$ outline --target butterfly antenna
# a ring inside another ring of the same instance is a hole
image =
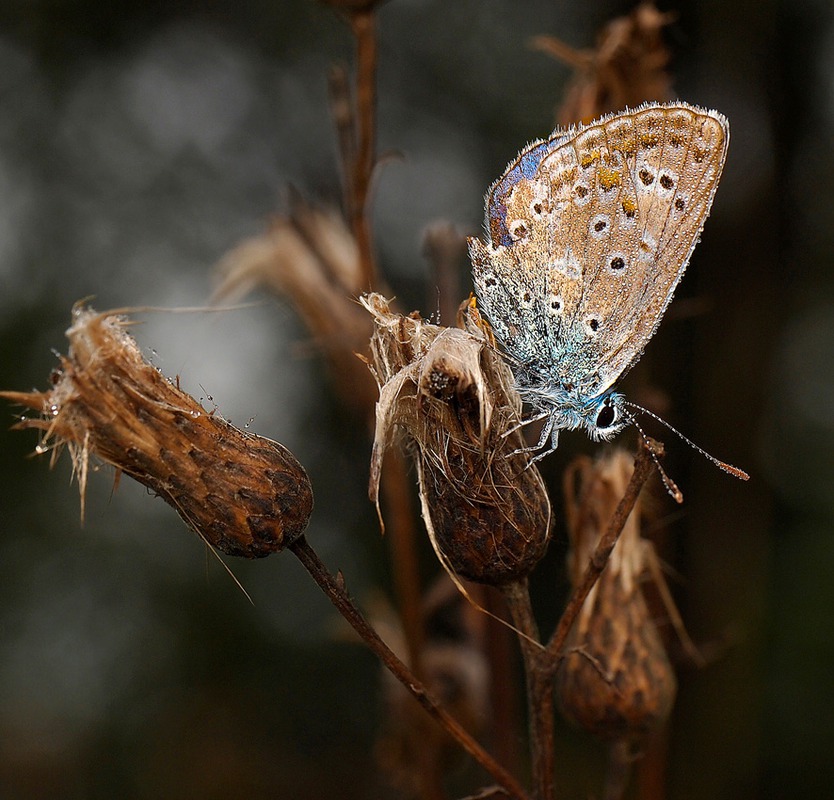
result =
[[[625,405],[644,413],[651,417],[676,435],[682,440],[716,466],[722,470],[742,480],[749,480],[749,474],[742,470],[718,459],[693,442],[670,424],[657,415],[647,409],[625,400]],[[630,416],[635,425],[642,434],[641,430],[634,419],[633,415]]]
[[[654,448],[649,446],[648,451],[657,468],[662,481],[669,495],[678,503],[683,503],[683,495],[680,489],[668,475],[662,466]],[[637,429],[644,441],[648,442],[648,438],[645,432],[633,414],[626,414],[630,424],[634,425]],[[643,409],[639,407],[635,406],[637,408]]]

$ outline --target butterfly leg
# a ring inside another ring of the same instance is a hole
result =
[[[539,440],[532,450],[542,450],[528,462],[528,467],[552,453],[558,448],[559,428],[555,427],[552,414],[546,422]],[[549,437],[550,441],[550,446],[543,450]]]
[[[554,416],[548,412],[544,412],[531,420],[540,419],[546,416],[547,420],[544,425],[539,439],[535,445],[515,451],[527,453],[538,451],[542,451],[529,460],[527,468],[556,450],[558,446],[559,428],[555,426]],[[551,446],[544,449],[549,438]]]
[[[547,422],[544,427],[538,442],[534,445],[526,446],[513,451],[511,455],[534,452],[542,448],[550,433],[551,423]],[[501,438],[505,438],[526,426],[546,418],[550,416],[548,411],[543,411],[533,416],[525,419],[512,427],[503,434]]]

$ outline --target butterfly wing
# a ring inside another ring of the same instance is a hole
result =
[[[648,106],[613,116],[527,147],[492,188],[487,207],[491,244],[473,246],[473,273],[479,297],[500,339],[513,357],[541,362],[549,380],[590,397],[601,394],[638,359],[659,323],[688,262],[708,214],[725,159],[729,133],[724,116],[678,103]]]

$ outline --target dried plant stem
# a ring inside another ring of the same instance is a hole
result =
[[[386,645],[357,608],[340,581],[329,572],[303,535],[289,547],[337,609],[388,669],[443,728],[452,737],[483,767],[511,798],[518,800],[529,800],[527,795],[515,779],[483,749],[481,745],[441,706],[405,664]]]
[[[629,742],[624,739],[619,739],[610,745],[605,785],[603,795],[603,800],[623,800],[633,760],[630,754]]]
[[[546,667],[544,660],[546,653],[537,643],[539,639],[538,627],[533,615],[527,578],[508,583],[504,588],[504,594],[514,624],[520,633],[519,640],[522,651],[527,683],[528,718],[533,777],[534,797],[538,800],[552,800],[553,794],[554,759],[554,730],[553,685],[552,675]]]
[[[620,501],[605,533],[600,539],[598,545],[591,558],[581,582],[575,589],[551,639],[548,643],[544,662],[551,675],[558,669],[565,641],[588,595],[602,572],[644,485],[655,466],[655,458],[662,453],[661,445],[652,441],[644,441],[635,459],[634,470],[624,495]]]
[[[424,636],[420,578],[416,544],[416,531],[407,474],[403,455],[396,451],[389,454],[387,466],[381,477],[381,488],[386,508],[387,528],[391,545],[395,587],[397,592],[399,611],[408,650],[408,662],[412,670],[418,677],[422,677],[421,658]]]
[[[356,147],[350,167],[351,183],[350,223],[359,248],[361,264],[364,272],[365,284],[369,289],[376,285],[376,272],[367,206],[375,158],[375,121],[377,50],[375,15],[373,9],[354,11],[350,16],[351,27],[356,43],[356,118],[357,132]]]
[[[521,719],[520,699],[514,687],[518,685],[518,670],[515,657],[516,652],[513,634],[502,621],[506,615],[505,604],[497,589],[491,588],[484,592],[482,605],[493,615],[485,619],[487,630],[485,641],[487,660],[490,665],[490,700],[493,749],[500,763],[507,765],[517,773],[517,768],[520,763],[520,744],[516,735]]]

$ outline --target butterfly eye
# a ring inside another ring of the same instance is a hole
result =
[[[603,429],[610,427],[616,420],[617,414],[615,407],[611,405],[605,404],[599,412],[596,419],[596,427]]]

